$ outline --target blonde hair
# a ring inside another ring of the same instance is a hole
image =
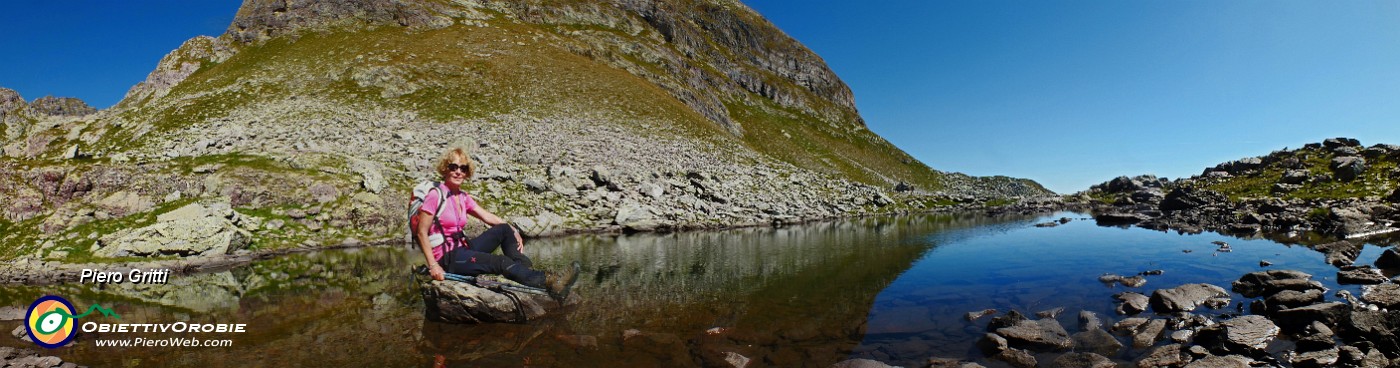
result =
[[[468,168],[466,172],[466,178],[471,179],[474,175],[476,164],[470,157],[465,148],[458,146],[451,147],[445,152],[441,156],[436,167],[437,172],[445,179],[449,174],[448,165],[458,160],[465,161]]]

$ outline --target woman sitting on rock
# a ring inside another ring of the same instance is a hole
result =
[[[476,166],[462,147],[452,147],[440,157],[436,167],[443,183],[426,195],[418,216],[418,239],[432,279],[442,281],[446,272],[470,276],[485,274],[500,274],[509,279],[528,286],[545,289],[556,298],[565,298],[579,275],[579,264],[576,260],[564,274],[547,273],[532,269],[532,260],[523,254],[523,242],[518,231],[503,220],[476,203],[471,195],[462,191],[462,184],[473,176]],[[468,239],[463,232],[469,217],[475,217],[491,227],[479,236]],[[493,253],[499,247],[505,256]]]

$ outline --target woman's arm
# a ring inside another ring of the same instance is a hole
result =
[[[444,279],[445,272],[433,257],[432,246],[429,242],[429,235],[433,220],[433,215],[426,212],[420,211],[418,214],[418,228],[415,229],[418,235],[419,244],[425,258],[429,272],[432,279],[440,281]]]
[[[477,218],[488,225],[493,226],[501,224],[509,224],[505,221],[484,208],[478,204],[469,209],[469,214]],[[518,245],[518,250],[523,253],[523,246],[524,242],[519,231],[512,226],[513,233]]]

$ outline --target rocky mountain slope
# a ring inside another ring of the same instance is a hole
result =
[[[1388,233],[1396,230],[1395,224],[1400,218],[1396,205],[1400,200],[1400,146],[1379,144],[1368,147],[1351,138],[1334,138],[1295,149],[1279,150],[1264,156],[1247,158],[1219,164],[1196,176],[1170,181],[1152,176],[1122,177],[1097,185],[1077,197],[1081,200],[1098,204],[1101,211],[1100,221],[1134,223],[1144,227],[1195,232],[1206,230],[1249,235],[1257,233],[1302,241],[1319,240],[1308,234],[1319,234],[1327,238],[1357,238]]]
[[[0,116],[5,136],[0,171],[0,241],[0,255],[71,259],[232,254],[260,249],[394,239],[401,235],[407,189],[418,181],[435,177],[430,164],[449,143],[470,146],[481,167],[469,190],[487,206],[536,235],[570,232],[699,228],[770,224],[839,216],[919,210],[960,203],[995,203],[1050,194],[1033,181],[1002,177],[980,178],[930,169],[864,127],[850,91],[818,57],[739,2],[729,1],[482,1],[462,0],[298,2],[247,0],[224,35],[191,39],[162,59],[153,72],[114,107],[98,112],[73,99],[42,98],[29,103],[12,91],[0,89]]]

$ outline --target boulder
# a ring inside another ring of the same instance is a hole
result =
[[[447,280],[436,282],[419,274],[418,284],[426,306],[425,312],[428,319],[440,322],[455,323],[517,322],[537,319],[554,310],[579,303],[580,297],[576,294],[572,294],[562,303],[546,295],[520,292],[501,292],[476,286],[470,283]]]
[[[1331,232],[1343,237],[1354,236],[1376,230],[1375,225],[1369,215],[1359,208],[1331,208],[1331,214],[1328,218]],[[1351,256],[1350,260],[1354,261],[1355,256]]]
[[[1136,367],[1143,368],[1176,367],[1181,367],[1191,362],[1192,358],[1185,350],[1181,344],[1171,344],[1153,348],[1138,358],[1136,362]]]
[[[207,209],[196,202],[158,216],[155,224],[139,228],[120,230],[98,238],[101,247],[92,253],[101,257],[140,256],[145,257],[168,255],[188,256],[195,255],[211,255],[230,254],[245,247],[250,243],[251,233],[236,226],[222,215]]]
[[[658,198],[662,196],[665,192],[664,187],[653,183],[647,182],[648,183],[643,183],[639,186],[638,191],[645,196],[653,198]]]
[[[976,347],[985,355],[990,356],[994,356],[1008,349],[1009,349],[1009,342],[1003,337],[994,333],[985,333],[983,337],[976,342]]]
[[[1279,180],[1279,183],[1286,184],[1294,184],[1294,185],[1306,183],[1312,178],[1308,170],[1297,169],[1293,170],[1286,170]]]
[[[1400,269],[1400,252],[1397,252],[1394,247],[1385,250],[1379,258],[1373,263],[1377,268],[1384,269]]]
[[[1034,368],[1038,366],[1037,359],[1029,353],[1023,350],[1013,348],[1009,348],[991,357],[1005,362],[1013,367],[1020,368]]]
[[[1028,320],[1025,316],[1016,310],[1012,310],[1001,316],[994,317],[989,322],[986,330],[989,332],[996,331],[997,329],[1014,326],[1023,321]]]
[[[1215,203],[1225,203],[1226,197],[1218,193],[1209,190],[1197,189],[1190,187],[1182,187],[1173,190],[1167,194],[1158,207],[1162,212],[1167,213],[1195,208]]]
[[[1310,368],[1333,367],[1339,360],[1340,350],[1334,347],[1333,348],[1313,351],[1302,352],[1291,356],[1289,360],[1295,368]]]
[[[1103,189],[1108,192],[1115,193],[1131,192],[1142,188],[1142,182],[1126,176],[1120,176],[1111,180],[1103,185]]]
[[[1148,322],[1148,318],[1138,317],[1133,317],[1131,318],[1126,318],[1116,323],[1111,327],[1111,331],[1115,332],[1121,335],[1130,334],[1135,331],[1139,326]]]
[[[1342,157],[1336,157],[1331,160],[1329,164],[1329,168],[1332,172],[1335,178],[1343,182],[1352,181],[1356,179],[1366,170],[1367,166],[1366,160],[1362,157],[1350,156],[1344,156]]]
[[[1390,280],[1386,276],[1382,274],[1380,270],[1369,266],[1353,267],[1348,266],[1339,271],[1337,280],[1339,284],[1365,284],[1367,285],[1384,283]]]
[[[1353,138],[1339,137],[1331,138],[1326,139],[1322,142],[1322,146],[1328,149],[1332,149],[1342,147],[1356,147],[1361,145],[1359,140]]]
[[[1367,310],[1353,310],[1342,319],[1343,326],[1337,330],[1345,341],[1364,341],[1369,342],[1383,352],[1400,351],[1400,311],[1394,310],[1383,310],[1379,311]]]
[[[1214,326],[1208,327],[1198,332],[1196,339],[1197,344],[1205,347],[1216,354],[1251,354],[1262,351],[1280,333],[1280,328],[1273,322],[1266,317],[1258,315],[1247,315],[1228,320]]]
[[[389,186],[382,174],[382,169],[379,164],[365,160],[352,158],[349,163],[350,169],[361,176],[361,187],[372,193],[379,193]]]
[[[1081,351],[1088,351],[1108,356],[1113,356],[1124,347],[1122,343],[1109,333],[1101,329],[1093,329],[1077,333],[1071,336],[1075,349]]]
[[[614,223],[626,229],[633,231],[651,231],[657,229],[662,225],[660,219],[657,218],[655,210],[649,206],[641,205],[634,203],[627,203],[619,207],[614,216]]]
[[[1051,366],[1063,368],[1114,368],[1118,365],[1108,358],[1098,354],[1085,352],[1078,353],[1069,353],[1063,354],[1058,357],[1052,362]]]
[[[1365,301],[1387,309],[1394,309],[1400,306],[1400,284],[1388,283],[1366,287],[1362,295],[1361,299]]]
[[[1251,298],[1268,295],[1284,290],[1295,290],[1299,291],[1314,290],[1325,290],[1324,286],[1318,281],[1311,280],[1311,275],[1295,270],[1271,270],[1248,273],[1232,284],[1232,289],[1246,297]]]
[[[1229,293],[1224,289],[1214,285],[1200,283],[1202,284],[1188,284],[1169,289],[1161,289],[1154,291],[1149,302],[1156,313],[1188,312],[1203,304],[1207,303],[1209,299],[1229,298]]]
[[[1070,338],[1068,332],[1054,319],[1046,318],[1038,320],[1022,320],[1011,326],[997,329],[996,333],[1006,339],[1014,347],[1038,350],[1053,351],[1067,350],[1073,346],[1073,342]]]
[[[1298,330],[1310,325],[1315,322],[1320,322],[1329,326],[1334,326],[1346,317],[1350,309],[1347,305],[1339,302],[1326,302],[1301,307],[1284,309],[1280,310],[1273,315],[1278,322],[1279,326],[1290,331]]]
[[[1135,315],[1146,310],[1149,304],[1150,298],[1142,294],[1134,292],[1125,292],[1114,295],[1114,298],[1122,302],[1116,308],[1117,313],[1125,315]]]
[[[1323,301],[1324,297],[1324,292],[1319,289],[1309,289],[1304,291],[1290,290],[1283,290],[1268,296],[1265,300],[1269,312],[1275,312],[1279,310],[1304,306]]]
[[[562,234],[564,229],[564,218],[550,211],[543,211],[534,216],[528,216],[512,217],[511,220],[519,229],[524,236],[533,237],[557,235]]]
[[[1167,321],[1163,319],[1153,319],[1142,324],[1138,325],[1132,334],[1133,346],[1136,348],[1145,348],[1150,347],[1155,344],[1160,338],[1166,326]]]
[[[1111,213],[1103,213],[1094,215],[1097,224],[1101,226],[1128,225],[1136,224],[1141,222],[1150,220],[1152,217],[1138,213],[1122,213],[1115,212]]]

